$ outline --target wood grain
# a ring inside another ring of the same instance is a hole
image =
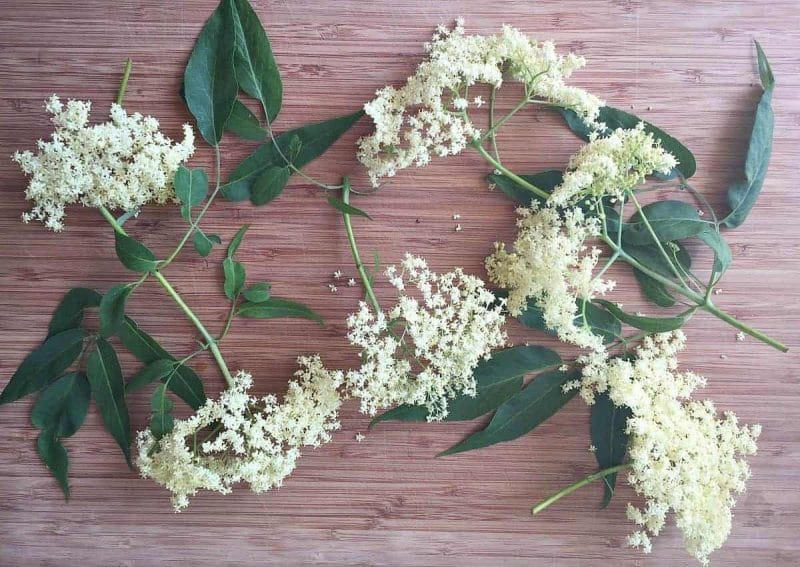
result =
[[[707,394],[746,422],[762,422],[764,431],[747,493],[740,498],[728,546],[712,556],[716,565],[800,565],[800,389],[798,385],[800,309],[797,165],[800,137],[800,11],[797,1],[613,2],[565,1],[436,2],[408,0],[370,2],[256,1],[284,77],[285,99],[277,129],[351,112],[382,85],[401,82],[420,60],[421,46],[437,23],[464,16],[471,31],[494,32],[503,22],[587,55],[591,65],[576,75],[576,82],[664,127],[694,149],[699,165],[697,184],[716,204],[739,170],[758,89],[752,38],[761,40],[777,76],[775,150],[762,199],[743,228],[728,234],[736,258],[717,303],[783,341],[795,350],[782,356],[751,340],[735,342],[733,329],[701,315],[686,328],[691,342],[682,360],[708,378]],[[72,457],[73,500],[67,504],[36,456],[29,400],[0,409],[0,565],[310,564],[385,565],[691,565],[675,528],[666,529],[649,557],[625,548],[624,504],[635,496],[623,487],[608,510],[598,511],[601,487],[590,487],[534,520],[528,514],[531,503],[592,470],[586,408],[577,399],[531,436],[482,451],[435,460],[434,455],[480,424],[383,424],[358,444],[353,437],[368,424],[351,401],[343,410],[343,429],[329,446],[308,452],[282,489],[256,497],[242,489],[229,496],[199,495],[185,514],[173,515],[165,491],[129,472],[93,410],[81,431],[66,443]],[[122,62],[129,55],[136,63],[126,99],[127,107],[159,117],[165,130],[176,135],[189,118],[177,95],[183,64],[214,1],[26,2],[5,0],[0,25],[0,227],[0,370],[3,383],[42,336],[51,311],[66,288],[84,284],[103,289],[132,277],[115,261],[111,234],[92,210],[69,210],[68,229],[58,236],[22,222],[24,177],[6,157],[49,133],[41,102],[50,94],[93,99],[99,120],[114,96]],[[313,187],[295,179],[285,194],[267,208],[220,202],[208,216],[207,229],[229,238],[242,222],[253,224],[240,253],[252,277],[272,280],[276,293],[304,299],[327,319],[325,328],[301,321],[237,321],[224,351],[232,366],[251,370],[260,392],[283,392],[298,353],[319,351],[331,367],[355,364],[355,355],[343,339],[343,319],[359,299],[359,289],[342,286],[336,295],[326,288],[336,268],[354,276],[340,220]],[[377,249],[386,262],[394,262],[407,250],[426,256],[437,270],[459,265],[478,274],[493,241],[513,237],[513,205],[484,186],[485,165],[470,153],[402,174],[377,195],[354,202],[374,215],[375,222],[355,221],[365,255]],[[502,136],[503,158],[520,171],[563,165],[578,143],[549,115],[528,111]],[[217,256],[206,261],[187,251],[168,272],[188,301],[213,328],[225,317]],[[192,349],[191,329],[157,286],[148,283],[130,306],[133,315],[178,354]],[[135,234],[162,253],[180,236],[183,223],[174,209],[149,209],[130,225]],[[333,182],[344,172],[365,183],[352,154],[354,141],[370,127],[364,120],[310,171]],[[226,171],[252,148],[245,142],[224,142]],[[146,395],[131,399],[134,426],[141,429],[148,416]],[[212,393],[222,384],[211,360],[197,362]],[[618,296],[633,304],[638,296],[629,277],[621,272]],[[547,341],[512,324],[511,334],[516,341]],[[202,149],[193,164],[211,167],[211,153]],[[464,231],[454,233],[454,213],[460,214]],[[134,372],[137,363],[125,356],[124,370]]]

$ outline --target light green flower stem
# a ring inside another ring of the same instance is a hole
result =
[[[632,465],[625,463],[604,469],[589,475],[577,482],[555,493],[532,508],[531,513],[535,515],[541,512],[562,498],[569,495],[579,489],[597,480],[603,479],[607,476],[628,469]]]
[[[177,291],[160,271],[155,270],[150,272],[161,285],[190,321],[197,329],[205,340],[210,351],[221,371],[229,387],[233,387],[233,379],[231,374],[220,351],[216,340],[209,332],[200,320],[192,310],[183,300]],[[104,207],[100,207],[99,209],[104,218],[109,222],[116,232],[124,236],[128,236],[125,230],[119,224],[111,213]]]
[[[601,238],[624,261],[665,286],[679,293],[693,302],[700,308],[713,315],[737,329],[770,346],[782,352],[787,352],[789,348],[780,342],[738,320],[714,305],[709,296],[698,293],[684,284],[676,282],[648,268],[629,255],[612,239],[605,232]],[[483,158],[497,170],[524,188],[545,200],[549,198],[549,194],[517,175],[495,159],[480,143],[474,143],[473,146]]]
[[[363,284],[365,288],[367,297],[375,311],[376,314],[380,313],[381,309],[377,298],[372,287],[370,278],[362,261],[360,255],[356,242],[351,222],[351,215],[342,211],[343,218],[348,240],[353,258]],[[351,187],[349,180],[345,178],[342,185],[342,200],[345,204],[349,204],[349,196]]]

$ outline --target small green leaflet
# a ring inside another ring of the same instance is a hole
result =
[[[200,168],[189,169],[181,164],[175,174],[173,180],[176,195],[182,204],[190,208],[198,205],[205,199],[208,193],[208,178],[206,172]]]
[[[244,302],[238,309],[237,314],[242,317],[262,319],[281,318],[303,318],[316,321],[322,324],[322,318],[305,305],[285,299],[276,297],[271,297],[267,301],[255,303],[249,302]]]
[[[486,428],[472,435],[439,455],[442,456],[482,448],[498,443],[513,440],[529,432],[561,409],[577,393],[574,388],[565,393],[562,388],[570,381],[578,378],[579,374],[575,372],[567,373],[556,370],[541,373],[523,389],[500,406]]]
[[[288,166],[284,166],[270,165],[256,179],[253,184],[251,190],[251,202],[257,206],[263,205],[275,199],[282,193],[288,182],[292,172]]]
[[[53,431],[56,437],[70,437],[78,430],[85,420],[90,399],[90,388],[85,374],[81,372],[71,372],[60,377],[44,389],[39,396],[31,412],[31,421],[34,426],[40,429]]]
[[[250,109],[237,99],[234,104],[233,109],[225,125],[226,130],[245,140],[258,141],[266,139],[269,134],[261,125],[258,118],[250,111]]]
[[[227,200],[239,201],[251,198],[253,186],[258,178],[270,167],[283,167],[287,165],[286,160],[281,155],[288,157],[292,154],[291,162],[294,167],[300,169],[321,155],[353,125],[364,113],[362,109],[352,114],[305,126],[285,132],[274,139],[262,144],[249,156],[242,161],[229,176],[227,183],[222,186],[222,192]]]
[[[12,402],[41,389],[51,381],[56,378],[76,360],[81,352],[83,342],[87,334],[83,329],[67,329],[48,338],[43,344],[32,351],[22,362],[0,395],[0,404]]]
[[[152,414],[149,426],[151,432],[157,441],[172,430],[174,425],[174,419],[172,413],[173,407],[173,403],[167,394],[167,384],[159,384],[154,391],[151,397],[151,406]]]
[[[642,210],[660,243],[691,238],[708,229],[714,225],[701,219],[696,208],[688,202],[675,200],[664,200],[645,205]],[[653,237],[637,211],[631,218],[629,222],[623,229],[623,242],[632,245],[646,245],[654,243]]]
[[[207,257],[211,252],[215,244],[219,245],[222,242],[220,237],[215,234],[206,234],[199,227],[195,229],[193,237],[193,245],[200,256]]]
[[[41,459],[51,472],[58,482],[66,498],[69,499],[70,491],[68,480],[68,470],[69,462],[66,450],[58,438],[52,430],[44,430],[39,435],[37,439],[37,451]]]
[[[575,325],[588,327],[592,333],[601,336],[605,343],[612,342],[621,335],[621,323],[608,311],[590,302],[578,300],[578,313],[575,319]],[[530,298],[525,309],[516,317],[519,322],[527,327],[543,331],[553,337],[557,334],[545,324],[542,310],[535,299]]]
[[[482,360],[475,369],[473,374],[476,382],[476,396],[458,395],[448,402],[448,414],[444,421],[457,421],[470,420],[494,410],[521,389],[526,374],[552,366],[561,364],[561,358],[553,351],[541,346],[519,345],[494,353],[489,360]],[[382,421],[392,420],[411,421],[426,421],[428,412],[426,407],[403,404],[376,417],[370,422],[370,428]]]
[[[235,35],[234,22],[234,9],[231,0],[223,0],[209,18],[198,37],[184,73],[184,91],[187,107],[196,120],[198,129],[205,140],[212,146],[217,146],[222,138],[224,127],[232,111],[237,95],[238,87],[234,70]]]
[[[150,384],[155,381],[165,379],[176,372],[177,361],[167,358],[156,360],[146,366],[131,378],[126,385],[126,392],[131,392]]]
[[[698,234],[697,238],[711,248],[714,253],[713,274],[715,282],[725,272],[732,262],[732,252],[729,246],[715,226]]]
[[[632,268],[633,272],[642,292],[647,299],[656,305],[663,307],[670,307],[676,304],[676,300],[669,292],[664,284],[650,277],[636,268]]]
[[[223,290],[227,298],[231,300],[235,300],[241,292],[244,286],[246,279],[246,271],[244,265],[229,256],[224,259],[222,264],[224,277]]]
[[[240,227],[230,242],[227,251],[227,255],[229,258],[233,258],[238,250],[240,246],[245,234],[251,225],[246,224]]]
[[[335,197],[331,196],[327,200],[330,205],[344,214],[353,215],[364,217],[373,220],[366,212],[347,203]]]
[[[233,0],[234,12],[235,46],[234,65],[235,75],[241,89],[261,102],[269,122],[275,119],[281,107],[282,97],[282,80],[272,53],[270,43],[258,17],[247,0]]]
[[[271,291],[271,284],[267,282],[260,282],[249,286],[243,290],[242,294],[247,301],[254,303],[259,303],[267,301],[270,297]]]
[[[92,393],[106,428],[119,445],[129,465],[131,465],[130,446],[131,439],[130,420],[125,399],[125,391],[122,373],[116,354],[112,346],[104,338],[97,338],[96,346],[89,356],[87,362],[87,374]]]
[[[495,184],[502,192],[515,201],[527,207],[536,204],[542,204],[542,199],[537,195],[503,174],[497,174],[493,173],[488,175],[488,181]],[[534,174],[518,176],[547,193],[551,193],[563,180],[563,172],[560,170],[546,170]]]
[[[615,304],[606,300],[600,299],[595,299],[594,302],[598,303],[604,307],[613,315],[622,322],[639,329],[652,333],[659,333],[672,331],[681,328],[686,322],[691,315],[691,311],[685,315],[683,314],[671,317],[657,318],[630,314],[622,310]]]
[[[603,393],[596,396],[594,405],[591,406],[591,425],[590,430],[592,443],[595,448],[595,454],[600,470],[622,464],[627,450],[628,436],[626,431],[627,421],[631,416],[630,408],[625,406],[619,407],[613,403],[607,393]],[[607,507],[613,497],[617,473],[604,476],[604,493],[601,508]]]
[[[100,336],[107,337],[114,335],[124,322],[126,302],[133,288],[128,284],[119,284],[112,287],[102,298],[99,308],[100,327],[99,332]]]
[[[102,296],[93,289],[79,287],[71,289],[65,294],[60,303],[54,312],[48,327],[48,338],[63,331],[79,327],[83,319],[83,315],[86,308],[99,306]]]
[[[741,225],[746,219],[754,205],[761,191],[771,157],[774,125],[774,115],[771,103],[775,81],[769,62],[759,43],[755,42],[757,52],[759,73],[763,92],[757,107],[753,127],[751,133],[744,170],[744,178],[736,182],[727,191],[727,203],[731,211],[720,223],[729,228],[735,228]]]
[[[659,178],[667,179],[680,175],[688,179],[696,173],[696,161],[691,151],[679,141],[654,125],[634,115],[616,108],[606,106],[601,108],[597,121],[607,124],[606,136],[618,128],[628,129],[633,128],[641,121],[644,125],[644,130],[652,134],[654,138],[660,141],[663,148],[672,154],[678,160],[678,166],[668,175],[655,175]],[[570,129],[578,136],[587,141],[591,131],[584,121],[573,110],[561,108],[560,112]],[[604,132],[597,132],[602,136]]]
[[[158,261],[152,251],[147,247],[133,238],[119,233],[115,233],[115,250],[120,261],[124,266],[130,270],[141,273],[155,270],[158,265]]]

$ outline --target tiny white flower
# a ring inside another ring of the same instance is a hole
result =
[[[365,439],[365,435],[360,432],[358,432],[355,436],[355,440],[359,443],[363,441]]]
[[[333,278],[336,280],[340,280],[342,278],[343,274],[340,270],[336,270],[333,274]]]
[[[484,103],[484,102],[481,96],[478,96],[474,98],[473,102],[479,109]]]
[[[455,232],[459,232],[463,230],[461,224],[456,224],[456,226],[454,228]]]
[[[352,287],[356,286],[356,281],[354,278],[350,278],[347,283],[348,287]]]
[[[328,287],[331,293],[335,293],[338,292],[338,289],[336,285],[329,282]]]
[[[745,333],[741,331],[736,334],[736,340],[742,342],[740,341],[745,341],[746,337]]]

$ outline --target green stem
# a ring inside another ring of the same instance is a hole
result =
[[[476,140],[472,145],[485,160],[490,163],[493,167],[525,189],[533,193],[539,197],[546,200],[550,195],[546,192],[523,179],[504,166],[498,161],[481,145],[480,140]]]
[[[361,259],[352,227],[350,215],[346,212],[342,212],[346,232],[354,262],[366,291],[366,295],[375,311],[376,314],[380,313],[381,309],[365,267]],[[349,204],[350,182],[346,177],[342,185],[342,200],[345,204]]]
[[[496,160],[501,162],[499,150],[496,138],[496,132],[494,131],[495,123],[495,113],[496,97],[497,87],[492,86],[490,97],[489,116],[489,135]]]
[[[532,508],[532,515],[536,515],[562,498],[569,495],[579,489],[597,480],[603,479],[607,476],[627,469],[632,466],[628,463],[624,463],[619,465],[613,466],[599,471],[589,475],[577,482],[555,493]]]
[[[501,127],[526,105],[530,102],[528,91],[526,94],[510,112],[494,124],[490,126],[489,130],[481,137],[481,141],[494,137],[498,129]],[[494,100],[494,90],[492,93],[492,100]]]
[[[630,191],[629,194],[634,205],[635,206],[640,218],[644,224],[657,247],[669,266],[671,270],[684,287],[687,285],[680,273],[673,263],[671,258],[667,253],[644,212],[633,191]],[[622,223],[622,217],[620,217],[620,226]]]
[[[121,81],[116,100],[116,105],[121,105],[124,97],[132,67],[132,61],[129,57],[126,61],[123,72],[123,76]]]

